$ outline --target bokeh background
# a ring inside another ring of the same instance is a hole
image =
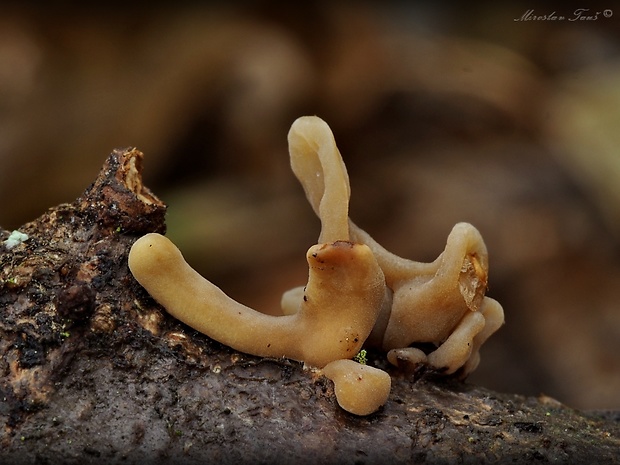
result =
[[[490,251],[490,291],[504,306],[508,323],[483,346],[481,366],[469,380],[493,389],[532,395],[545,394],[580,409],[620,409],[620,10],[590,2],[547,4],[504,2],[493,5],[465,3],[448,7],[428,2],[214,2],[145,7],[35,7],[17,3],[0,5],[0,226],[14,230],[58,203],[72,201],[91,183],[112,148],[134,146],[145,152],[145,183],[169,205],[168,232],[194,266],[234,298],[263,311],[277,312],[281,291],[306,282],[305,250],[316,241],[320,227],[289,168],[286,135],[293,119],[304,114],[318,114],[331,125],[351,176],[351,217],[391,251],[419,261],[432,261],[442,250],[452,225],[467,220],[479,228]],[[518,21],[531,8],[535,16],[555,14],[565,19]],[[571,21],[577,8],[588,8],[589,20]]]

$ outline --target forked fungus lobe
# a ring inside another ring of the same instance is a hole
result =
[[[432,263],[421,263],[396,256],[381,246],[367,233],[347,218],[350,194],[349,179],[329,125],[318,117],[308,116],[296,119],[289,132],[289,149],[293,171],[302,185],[308,200],[321,220],[322,231],[335,231],[357,243],[367,244],[377,259],[385,277],[386,299],[368,343],[388,351],[388,360],[396,365],[402,362],[412,364],[425,363],[448,374],[461,370],[464,377],[478,365],[480,345],[503,324],[503,310],[497,302],[485,296],[488,274],[488,254],[483,240],[476,228],[467,223],[459,223],[451,230],[444,252]],[[416,343],[432,343],[438,348],[427,355],[419,349],[408,347]],[[328,208],[325,198],[331,199]]]
[[[135,278],[171,315],[208,336],[239,351],[264,357],[291,358],[315,367],[322,367],[334,360],[353,357],[358,353],[373,327],[384,296],[384,277],[368,246],[341,241],[330,244],[318,244],[311,247],[306,256],[309,267],[309,276],[304,295],[299,299],[297,311],[290,315],[274,316],[261,313],[235,301],[189,266],[176,246],[164,236],[152,233],[141,238],[133,245],[129,257],[129,266]]]
[[[309,273],[307,285],[286,291],[282,297],[282,316],[265,315],[235,301],[189,266],[175,245],[165,237],[153,233],[138,239],[130,251],[129,266],[135,278],[170,314],[202,333],[237,350],[258,356],[291,358],[322,369],[322,373],[332,380],[339,405],[351,413],[365,415],[371,414],[387,401],[391,383],[388,373],[350,360],[366,345],[384,349],[391,364],[425,364],[449,374],[458,371],[465,376],[477,367],[481,344],[504,323],[503,310],[497,302],[485,296],[488,268],[487,250],[478,231],[467,223],[458,223],[449,235],[445,249],[433,263],[421,263],[398,257],[385,249],[348,218],[350,187],[347,171],[329,126],[318,117],[301,117],[293,123],[288,136],[292,170],[300,182],[313,209],[322,222],[318,243],[306,251]],[[418,343],[432,343],[436,349],[428,353],[411,346]]]

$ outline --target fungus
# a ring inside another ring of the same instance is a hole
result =
[[[282,316],[263,314],[233,300],[220,289],[191,268],[175,245],[162,235],[151,233],[137,240],[129,253],[129,266],[135,278],[171,315],[208,336],[239,351],[259,356],[295,359],[313,367],[322,368],[321,373],[333,381],[337,400],[342,408],[357,415],[367,415],[375,411],[388,400],[391,383],[389,375],[381,370],[352,360],[364,358],[361,351],[363,346],[379,347],[388,353],[387,358],[394,365],[423,363],[449,374],[460,370],[465,376],[478,366],[480,345],[504,323],[503,310],[497,302],[485,296],[488,268],[487,250],[479,233],[471,224],[458,223],[449,235],[445,249],[433,263],[421,263],[398,257],[385,249],[349,219],[350,186],[347,171],[329,126],[318,117],[301,117],[292,124],[288,137],[292,170],[303,186],[307,198],[321,222],[320,240],[305,253],[310,273],[307,284],[284,292],[281,302]],[[437,348],[427,354],[414,345],[422,343],[433,343]]]
[[[488,275],[488,256],[486,247],[478,230],[468,223],[459,223],[454,226],[448,237],[445,249],[433,263],[421,263],[399,257],[387,251],[356,225],[351,223],[351,236],[370,247],[384,272],[387,286],[393,290],[393,301],[390,318],[384,332],[381,348],[388,352],[388,360],[397,366],[399,362],[407,362],[411,364],[424,363],[450,374],[463,367],[462,375],[466,376],[477,367],[479,358],[478,351],[483,342],[504,323],[503,310],[499,303],[485,295]],[[420,349],[407,347],[415,343],[432,343],[438,348],[426,356]]]
[[[291,168],[297,178],[303,179],[302,186],[311,205],[321,222],[321,230],[318,243],[332,242],[338,240],[349,240],[348,211],[349,207],[350,189],[348,174],[345,165],[336,145],[334,137],[328,125],[321,118],[307,116],[296,119],[289,130],[288,139]]]
[[[306,254],[309,270],[309,277],[303,297],[299,300],[297,311],[290,315],[278,316],[266,315],[237,302],[191,268],[175,245],[167,238],[156,233],[150,233],[134,242],[129,255],[129,267],[136,280],[173,316],[195,329],[220,342],[242,352],[265,357],[283,357],[305,362],[309,366],[322,367],[335,360],[353,357],[358,353],[373,327],[384,296],[384,277],[371,251],[367,246],[344,241],[313,245]]]
[[[461,368],[464,377],[478,365],[480,345],[503,324],[503,310],[498,303],[484,295],[487,287],[488,261],[487,249],[478,231],[469,223],[459,223],[451,230],[444,252],[432,263],[421,263],[399,257],[389,252],[347,217],[350,192],[348,175],[329,126],[317,116],[301,117],[294,122],[289,133],[289,149],[293,171],[302,185],[308,200],[319,217],[323,231],[337,231],[356,242],[368,245],[377,259],[385,277],[385,283],[388,290],[377,322],[368,342],[385,350],[391,363],[407,362],[412,364],[425,363],[450,375]],[[409,345],[418,343],[432,343],[438,348],[427,355],[421,350]],[[328,193],[321,190],[332,186],[340,186]]]
[[[332,132],[326,122],[316,116],[303,116],[294,121],[288,133],[288,139],[291,169],[300,182],[311,206],[321,222],[321,230],[318,243],[339,240],[350,240],[349,215],[350,184],[346,167],[337,146]],[[281,306],[284,314],[292,314],[296,312],[296,304],[303,292],[303,287],[297,287],[285,292],[282,297]],[[386,323],[392,299],[391,291],[387,286],[384,290],[384,297],[377,318],[379,322]],[[375,339],[375,335],[370,335],[370,339]]]
[[[322,369],[322,373],[334,383],[334,389],[338,403],[343,409],[356,415],[365,416],[377,411],[388,399],[391,387],[391,378],[387,373],[379,369],[347,359],[332,361]]]

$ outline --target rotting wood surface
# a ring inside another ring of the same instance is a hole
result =
[[[379,412],[367,417],[355,417],[338,408],[330,381],[290,361],[258,358],[236,352],[192,330],[167,315],[132,278],[126,263],[130,245],[145,232],[165,232],[165,205],[141,184],[142,153],[134,149],[113,151],[94,183],[74,203],[60,205],[19,229],[30,237],[9,250],[0,244],[0,416],[4,424],[0,436],[0,463],[127,463],[284,463],[395,464],[476,463],[616,463],[620,454],[620,413],[592,414],[572,410],[551,399],[505,394],[428,374],[399,373],[387,366],[380,355],[370,353],[370,362],[388,370],[394,377],[389,401]],[[9,232],[0,229],[0,239],[7,239]]]

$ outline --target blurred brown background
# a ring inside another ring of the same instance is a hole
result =
[[[306,282],[305,250],[316,241],[319,225],[289,168],[285,134],[294,118],[317,113],[330,124],[349,170],[352,188],[351,217],[387,248],[409,258],[431,262],[442,250],[449,230],[457,221],[468,221],[480,228],[491,254],[490,294],[504,305],[508,323],[483,347],[481,367],[469,380],[497,390],[536,395],[544,393],[577,408],[620,410],[620,12],[588,3],[543,7],[521,3],[443,7],[426,2],[263,2],[143,8],[61,8],[8,5],[0,6],[0,225],[10,230],[40,215],[48,207],[74,199],[91,183],[108,153],[115,147],[136,146],[146,154],[145,182],[169,205],[169,234],[195,267],[237,300],[264,311],[277,309],[282,290]],[[554,12],[565,20],[517,21],[531,8],[536,16]],[[596,19],[571,21],[577,8],[588,8]]]

